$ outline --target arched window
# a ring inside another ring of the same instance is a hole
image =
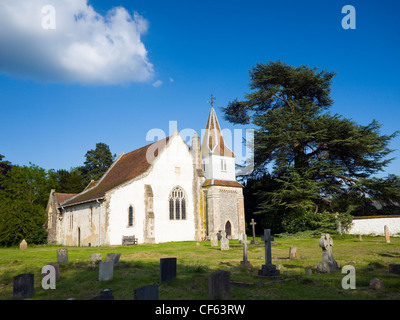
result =
[[[178,187],[175,187],[171,192],[169,196],[169,216],[170,220],[185,220],[186,218],[186,204],[185,193],[182,188]]]
[[[131,204],[128,209],[128,226],[133,226],[133,207]]]

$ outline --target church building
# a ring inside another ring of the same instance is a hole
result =
[[[235,172],[235,154],[226,146],[214,108],[211,107],[202,141],[196,132],[192,138],[192,145],[188,146],[177,130],[170,136],[128,153],[121,153],[100,180],[91,182],[80,194],[64,194],[51,191],[47,207],[48,217],[48,242],[68,246],[85,246],[122,245],[124,239],[135,237],[138,243],[153,243],[194,240],[199,241],[209,239],[219,232],[226,232],[228,238],[237,239],[245,232],[243,186],[237,182]]]

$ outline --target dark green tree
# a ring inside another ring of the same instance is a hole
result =
[[[393,179],[386,178],[375,182],[371,176],[382,171],[391,160],[386,158],[392,151],[388,146],[390,142],[397,134],[383,135],[379,134],[380,124],[374,121],[365,126],[356,123],[337,114],[329,114],[329,108],[334,104],[330,96],[332,79],[336,73],[306,66],[294,67],[279,61],[264,64],[259,63],[250,70],[250,88],[252,92],[246,95],[243,101],[233,100],[224,109],[225,119],[233,123],[246,124],[251,123],[256,126],[254,142],[255,150],[255,165],[258,170],[267,170],[267,166],[272,168],[271,174],[278,183],[279,187],[272,191],[267,191],[260,197],[259,212],[266,213],[310,212],[315,213],[345,211],[356,208],[361,198],[363,202],[371,201],[378,194],[382,197],[390,196],[394,200],[400,200],[400,194]],[[339,206],[340,200],[350,194],[354,195],[357,203],[347,202],[346,208]]]
[[[85,155],[86,160],[83,166],[79,168],[83,177],[83,181],[85,185],[89,184],[91,180],[96,180],[100,179],[112,164],[116,156],[115,153],[113,156],[108,145],[104,143],[96,143],[96,148],[88,151]]]
[[[78,168],[73,168],[69,171],[64,169],[60,169],[56,171],[52,170],[49,171],[50,178],[56,183],[56,189],[55,187],[56,192],[63,193],[80,193],[86,186],[84,183],[83,178],[81,172]]]

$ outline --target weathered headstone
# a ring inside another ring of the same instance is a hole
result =
[[[390,243],[390,238],[389,229],[387,225],[384,226],[385,237],[386,243]]]
[[[307,276],[311,276],[312,274],[312,269],[308,268],[305,268],[305,275]]]
[[[93,253],[95,254],[91,254],[90,257],[90,261],[93,261],[91,262],[96,263],[102,261],[102,254],[100,253]]]
[[[258,240],[256,240],[255,231],[255,225],[258,223],[254,222],[254,220],[252,217],[250,224],[252,226],[253,240],[252,239],[250,243],[253,244],[258,244]]]
[[[384,282],[382,280],[375,278],[371,280],[370,280],[369,284],[369,288],[377,290],[383,289],[385,286],[384,287]]]
[[[64,248],[60,248],[62,249],[57,249],[57,262],[60,264],[64,263],[68,263],[68,249]]]
[[[20,249],[22,250],[27,249],[27,243],[25,239],[23,239],[20,244]]]
[[[145,285],[133,290],[134,291],[134,300],[158,300],[159,298],[159,290],[158,285]]]
[[[289,252],[289,259],[297,259],[297,247],[290,247]]]
[[[210,242],[211,246],[218,246],[218,237],[216,233],[211,232],[210,235]]]
[[[177,262],[177,258],[161,258],[160,261],[160,279],[161,283],[164,282],[174,280],[176,279]]]
[[[325,234],[322,234],[319,240],[319,245],[322,249],[322,259],[323,261],[318,264],[317,267],[316,272],[319,273],[328,273],[336,270],[340,268],[339,267],[333,256],[332,251],[333,241],[329,234],[327,233],[323,233]]]
[[[392,263],[393,264],[389,264],[389,273],[396,273],[400,274],[400,264]]]
[[[250,261],[248,261],[247,250],[248,244],[250,244],[250,242],[246,240],[242,242],[243,248],[243,259],[240,263],[241,266],[251,266]]]
[[[98,295],[88,299],[89,300],[114,300],[114,295],[113,297],[112,290],[110,289],[105,289],[100,292],[100,295]]]
[[[228,271],[216,271],[209,276],[209,280],[208,299],[210,300],[214,300],[219,299],[226,300],[230,299],[230,272]]]
[[[223,250],[229,250],[229,239],[227,239],[226,234],[226,233],[224,230],[221,234],[220,245],[221,243],[220,249]]]
[[[121,256],[121,253],[108,253],[106,257],[105,261],[112,261],[114,262],[114,266],[115,266],[119,265],[119,261]]]
[[[258,271],[258,275],[265,276],[279,276],[281,271],[277,270],[276,265],[273,265],[272,263],[271,246],[271,242],[274,241],[274,237],[270,235],[272,234],[270,229],[264,229],[265,250],[265,263],[266,264],[262,265],[262,269]]]
[[[100,261],[99,264],[99,281],[108,281],[113,279],[113,274],[114,262],[112,261]]]
[[[25,274],[21,274],[14,277],[13,278],[13,299],[24,299],[32,297],[34,294],[34,274],[30,274],[29,273]]]
[[[57,263],[51,262],[46,265],[50,265],[54,267],[55,269],[56,277],[56,281],[59,281],[60,279],[60,271],[59,264]]]

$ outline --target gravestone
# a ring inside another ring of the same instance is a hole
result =
[[[100,253],[93,253],[95,254],[91,254],[90,257],[90,262],[91,260],[94,264],[100,261],[102,261],[102,254]]]
[[[100,261],[99,264],[99,281],[108,281],[113,279],[113,272],[114,262],[112,261]]]
[[[390,243],[390,240],[389,229],[387,225],[385,225],[384,228],[385,237],[386,243]]]
[[[239,233],[239,244],[243,244],[243,241],[247,241],[247,237],[246,233],[242,232],[243,233]]]
[[[25,239],[23,239],[20,244],[20,249],[22,250],[27,249],[27,241],[26,243]]]
[[[211,234],[210,232],[210,242],[211,246],[218,246],[218,238],[217,234],[212,232]]]
[[[209,276],[209,280],[208,299],[211,300],[221,299],[224,300],[229,300],[230,298],[230,272],[228,271],[216,271]]]
[[[384,289],[385,287],[383,280],[382,280],[375,278],[371,280],[370,280],[369,284],[369,288],[377,290]]]
[[[256,240],[255,231],[255,225],[258,223],[254,222],[254,220],[252,217],[250,224],[252,226],[253,240],[252,239],[250,243],[253,244],[258,244],[258,240]]]
[[[312,269],[310,268],[305,268],[305,275],[307,276],[311,276],[312,274]]]
[[[392,263],[393,264],[389,264],[389,273],[396,273],[400,274],[400,264]]]
[[[115,266],[119,265],[119,261],[121,256],[121,253],[108,253],[106,257],[105,261],[112,261],[114,262],[114,266]]]
[[[290,247],[289,252],[289,259],[297,259],[297,247]]]
[[[271,230],[269,229],[264,229],[265,252],[265,263],[266,264],[262,265],[262,269],[258,271],[258,275],[271,277],[272,276],[279,276],[281,271],[277,270],[276,265],[273,265],[272,263],[271,246],[271,242],[275,240],[273,236],[271,236]]]
[[[176,279],[177,262],[177,258],[161,258],[160,261],[160,279],[161,283],[164,282],[174,280]]]
[[[34,296],[34,274],[30,274],[28,273],[26,274],[21,274],[14,277],[13,278],[13,299],[25,299]]]
[[[100,292],[100,295],[98,295],[88,299],[89,300],[114,300],[114,295],[113,297],[112,290],[110,289],[105,289]]]
[[[323,233],[325,234],[321,234],[321,238],[319,240],[319,245],[322,249],[322,257],[323,261],[318,264],[317,267],[316,272],[319,273],[328,273],[336,270],[340,268],[339,267],[337,263],[334,259],[332,252],[333,241],[329,234],[327,233]]]
[[[159,290],[158,285],[145,285],[133,290],[135,291],[133,295],[134,299],[135,300],[158,300],[159,298]]]
[[[250,242],[246,240],[242,242],[243,248],[243,259],[240,263],[241,266],[251,266],[250,261],[248,261],[247,254],[247,248],[249,243],[250,245]]]
[[[362,241],[362,236],[363,235],[359,234],[359,241]]]
[[[54,267],[55,268],[56,276],[56,281],[59,281],[60,279],[60,271],[59,264],[57,263],[51,262],[46,265],[50,265]]]
[[[220,245],[221,243],[220,249],[223,250],[229,250],[229,239],[227,239],[226,234],[226,233],[224,230],[221,234]]]
[[[64,248],[60,248],[62,249],[57,249],[57,262],[60,264],[64,263],[68,263],[68,249]]]

